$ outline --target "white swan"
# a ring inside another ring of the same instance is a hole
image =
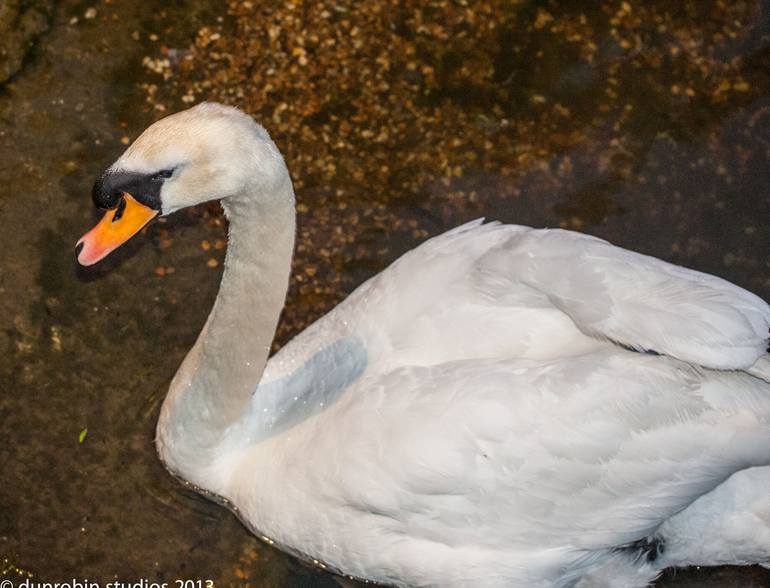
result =
[[[163,119],[147,129],[94,185],[95,204],[113,210],[78,243],[80,263],[94,264],[155,216],[219,197],[229,220],[229,245],[220,291],[204,329],[173,380],[158,423],[157,448],[168,469],[229,502],[250,529],[273,544],[344,574],[399,586],[484,587],[644,587],[667,565],[770,562],[770,455],[770,389],[766,351],[770,310],[760,298],[723,280],[627,251],[581,233],[472,222],[427,241],[372,278],[268,361],[268,353],[287,288],[295,231],[294,194],[284,161],[265,130],[239,110],[215,104],[203,104]]]

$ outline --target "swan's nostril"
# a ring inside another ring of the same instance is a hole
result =
[[[122,193],[117,207],[112,219],[113,223],[119,220],[123,215],[125,211],[127,205],[126,203],[126,199],[122,197]]]

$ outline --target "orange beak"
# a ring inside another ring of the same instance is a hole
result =
[[[158,214],[159,212],[138,202],[128,193],[124,193],[121,203],[116,209],[108,211],[95,227],[81,237],[76,246],[77,259],[80,264],[86,266],[95,264],[128,240]]]

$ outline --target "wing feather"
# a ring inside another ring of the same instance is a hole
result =
[[[770,307],[757,296],[725,280],[614,246],[605,241],[579,233],[559,230],[530,230],[516,234],[481,261],[512,279],[546,294],[555,307],[567,314],[584,333],[597,337],[604,337],[635,349],[656,351],[688,362],[715,369],[747,369],[766,353],[770,323]]]
[[[400,369],[378,380],[361,382],[369,397],[351,395],[338,421],[348,425],[344,439],[356,439],[356,452],[326,446],[318,439],[324,455],[340,455],[340,471],[356,471],[356,477],[343,480],[343,486],[328,493],[341,498],[344,506],[377,513],[411,537],[484,545],[572,546],[577,549],[612,548],[650,535],[660,524],[743,468],[770,464],[770,396],[765,383],[738,372],[700,371],[674,359],[609,349],[559,363],[535,361],[460,362],[427,368]]]

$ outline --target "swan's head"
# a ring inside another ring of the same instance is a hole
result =
[[[84,265],[94,264],[125,242],[158,214],[166,215],[183,208],[215,199],[237,199],[241,195],[278,194],[289,177],[281,155],[266,131],[249,116],[235,108],[213,103],[205,103],[169,116],[148,127],[102,175],[93,186],[92,196],[95,206],[109,211],[100,222],[77,243],[78,261]]]

